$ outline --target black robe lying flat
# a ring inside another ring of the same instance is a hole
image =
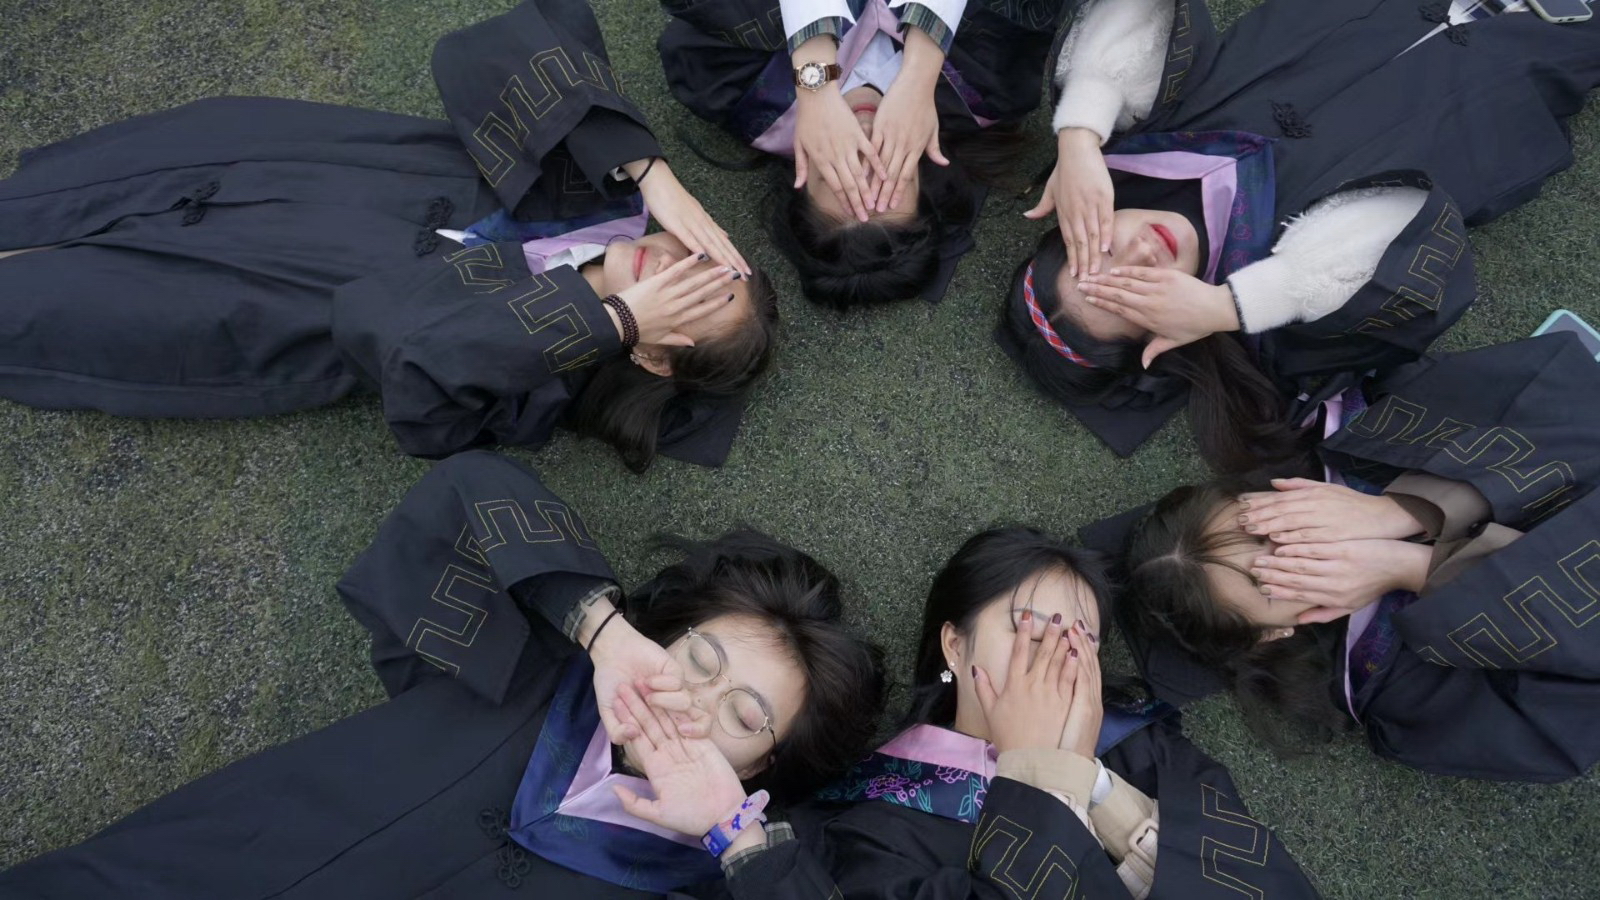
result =
[[[1566,123],[1600,80],[1600,19],[1557,27],[1526,13],[1501,14],[1452,28],[1403,53],[1438,24],[1438,13],[1449,5],[1411,0],[1267,0],[1219,35],[1203,0],[1175,0],[1173,28],[1155,105],[1127,135],[1172,132],[1244,131],[1274,139],[1276,240],[1290,219],[1333,193],[1373,186],[1412,186],[1429,192],[1425,204],[1387,248],[1373,276],[1342,308],[1320,319],[1276,328],[1259,337],[1259,363],[1290,397],[1310,397],[1290,411],[1290,421],[1298,421],[1321,400],[1353,384],[1371,370],[1387,371],[1417,359],[1478,296],[1465,226],[1484,224],[1535,197],[1545,179],[1571,165],[1572,151]],[[1089,424],[1120,447],[1141,444],[1177,407],[1121,407]],[[1116,153],[1120,134],[1107,143],[1107,153]]]
[[[726,886],[737,900],[793,900],[839,897],[864,900],[1013,900],[1036,897],[1118,898],[1130,896],[1101,845],[1063,801],[1043,791],[1012,779],[992,780],[976,826],[885,802],[868,801],[847,808],[805,807],[793,811],[798,840],[782,843],[759,855],[729,879]],[[1158,900],[1234,900],[1237,896],[1311,898],[1318,894],[1273,832],[1248,814],[1226,770],[1183,737],[1178,717],[1172,714],[1133,735],[1104,754],[1103,763],[1158,802],[1159,840],[1151,898]]]
[[[577,514],[542,486],[534,473],[503,457],[475,451],[440,463],[412,489],[338,586],[347,607],[373,634],[373,663],[393,699],[321,730],[234,763],[147,805],[79,845],[57,850],[0,873],[0,896],[41,900],[125,897],[143,900],[287,898],[394,898],[570,897],[639,898],[659,895],[628,889],[551,863],[507,841],[502,825],[544,723],[563,661],[579,651],[558,630],[570,606],[614,575]]]
[[[1371,390],[1375,403],[1318,447],[1329,466],[1372,484],[1384,485],[1408,470],[1470,484],[1490,502],[1492,522],[1526,532],[1393,614],[1397,640],[1373,662],[1371,673],[1354,695],[1354,712],[1376,754],[1428,772],[1485,779],[1550,782],[1582,775],[1600,758],[1600,621],[1600,417],[1592,415],[1593,397],[1600,395],[1600,367],[1573,333],[1560,333],[1427,359],[1402,368]],[[1175,647],[1130,640],[1140,670],[1158,696],[1172,703],[1188,702],[1225,687],[1218,678]],[[1083,529],[1085,544],[1118,554],[1143,509]],[[1338,636],[1330,701],[1345,710],[1343,634]]]
[[[1357,715],[1376,753],[1429,772],[1495,780],[1557,781],[1581,775],[1600,757],[1600,581],[1600,421],[1591,412],[1600,390],[1600,367],[1570,332],[1444,356],[1403,370],[1387,382],[1382,399],[1322,445],[1320,452],[1333,467],[1382,483],[1403,471],[1416,470],[1470,484],[1489,501],[1494,522],[1526,533],[1394,614],[1398,639],[1354,698]]]
[[[481,184],[475,165],[443,122],[374,111],[270,98],[218,98],[120,122],[25,154],[16,173],[0,183],[0,249],[60,245],[0,260],[0,396],[45,408],[91,408],[125,416],[227,418],[269,415],[326,404],[353,390],[357,379],[329,337],[333,290],[343,283],[414,261],[438,242],[434,227],[462,228],[495,209],[494,196]]]
[[[24,154],[20,170],[0,184],[0,249],[61,245],[0,260],[0,396],[45,408],[89,408],[138,417],[231,418],[270,415],[325,405],[363,386],[382,392],[386,417],[403,451],[436,457],[493,442],[532,446],[545,442],[596,364],[621,350],[614,329],[587,283],[569,268],[533,275],[515,244],[463,249],[435,231],[464,228],[502,207],[533,221],[586,223],[616,213],[637,188],[608,174],[621,163],[662,153],[641,112],[618,92],[591,9],[580,0],[529,0],[503,15],[443,38],[432,64],[452,124],[368,110],[266,98],[220,98],[122,122]],[[663,416],[659,452],[708,466],[725,461],[742,412],[740,399],[689,394],[678,397]]]

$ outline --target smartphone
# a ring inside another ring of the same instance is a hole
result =
[[[1534,336],[1561,331],[1568,331],[1576,333],[1584,347],[1600,361],[1600,331],[1569,310],[1561,309],[1551,314],[1534,333]]]
[[[1572,23],[1585,21],[1591,18],[1592,12],[1586,0],[1527,0],[1529,7],[1540,17],[1552,23]]]

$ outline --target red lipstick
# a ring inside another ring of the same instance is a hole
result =
[[[1152,224],[1151,228],[1166,247],[1175,261],[1179,254],[1179,246],[1176,236],[1168,229],[1164,226],[1157,224]]]

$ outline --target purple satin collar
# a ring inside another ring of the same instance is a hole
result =
[[[1381,604],[1375,602],[1352,612],[1347,618],[1347,629],[1344,647],[1343,692],[1347,707],[1353,717],[1359,718],[1356,713],[1350,669],[1353,653],[1362,636],[1375,618]],[[1324,441],[1345,425],[1345,396],[1341,393],[1323,402],[1324,416]],[[1338,471],[1324,464],[1325,482],[1345,486],[1345,481]]]
[[[936,766],[967,771],[991,780],[995,777],[998,754],[989,742],[945,728],[924,724],[912,727],[879,748],[878,753]]]
[[[1201,184],[1203,214],[1208,235],[1208,257],[1203,280],[1214,284],[1227,234],[1231,211],[1237,191],[1236,160],[1230,157],[1215,156],[1185,151],[1162,151],[1142,154],[1108,154],[1104,158],[1109,169],[1165,180],[1199,180]]]
[[[847,31],[838,49],[838,64],[846,75],[852,71],[874,36],[880,32],[898,40],[900,22],[889,9],[885,0],[867,0],[859,18]],[[765,131],[752,142],[751,146],[764,152],[785,157],[792,157],[797,113],[797,105],[791,104],[787,110]]]
[[[616,240],[637,240],[644,236],[649,219],[648,208],[637,214],[587,226],[556,236],[531,240],[523,243],[523,252],[531,273],[537,274],[545,272],[547,259],[573,247],[587,244],[605,246]]]
[[[591,740],[576,774],[557,810],[558,814],[609,823],[648,833],[696,849],[701,849],[699,837],[686,835],[648,823],[629,814],[624,810],[613,789],[617,785],[627,787],[643,799],[655,799],[647,780],[629,775],[613,773],[611,746],[602,725]]]

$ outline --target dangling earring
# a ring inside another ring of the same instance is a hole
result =
[[[951,669],[947,668],[939,674],[939,680],[945,684],[949,684],[954,680],[954,675]]]

